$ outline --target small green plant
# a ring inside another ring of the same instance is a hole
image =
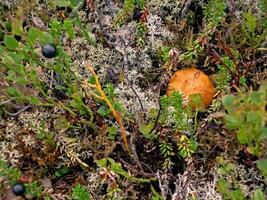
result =
[[[189,157],[193,154],[191,153],[195,153],[197,149],[198,144],[197,143],[194,139],[190,139],[185,135],[181,135],[177,144],[178,145],[179,153],[183,158]]]
[[[55,176],[58,177],[62,177],[70,172],[70,168],[66,166],[64,166],[60,168],[55,171]]]
[[[125,0],[123,6],[123,7],[119,12],[114,21],[114,24],[117,26],[121,26],[126,18],[133,13],[135,5],[135,0]]]
[[[135,7],[140,9],[144,9],[146,0],[125,0],[122,8],[119,12],[115,19],[114,20],[114,25],[117,26],[121,26],[127,18],[128,17],[132,15],[134,11]]]
[[[236,131],[238,141],[242,144],[247,146],[248,152],[254,155],[259,156],[263,153],[261,150],[263,141],[266,140],[266,128],[264,127],[266,119],[266,114],[265,110],[266,102],[266,86],[262,86],[260,90],[251,92],[247,94],[241,93],[237,96],[229,95],[223,97],[222,102],[224,107],[228,113],[225,117],[225,122],[228,129],[232,131]]]
[[[172,92],[172,94],[168,97],[165,95],[161,97],[160,101],[161,109],[161,113],[159,121],[163,124],[166,124],[171,126],[175,130],[184,131],[188,131],[193,129],[190,125],[189,118],[189,114],[190,114],[189,110],[183,109],[183,100],[181,94],[178,92]]]
[[[103,89],[107,97],[113,106],[115,110],[123,114],[125,113],[125,111],[122,104],[117,100],[118,95],[115,91],[115,89],[113,85],[109,83],[105,85]],[[111,114],[111,112],[106,103],[105,102],[98,99],[95,100],[101,101],[100,102],[102,105],[98,110],[97,112],[101,115],[105,117]]]
[[[114,162],[116,161],[111,158],[102,158],[104,159],[96,160],[96,164],[100,167],[100,174],[102,181],[108,184],[107,193],[108,200],[109,199],[115,200],[120,199],[124,199],[122,198],[123,194],[122,195],[123,191],[120,187],[120,183],[123,179],[122,178],[126,179],[132,182],[134,182],[140,184],[144,183],[148,183],[152,181],[156,181],[156,178],[144,179],[146,178],[137,178],[133,176],[123,169],[123,168],[120,163]]]
[[[164,198],[155,190],[153,186],[151,186],[152,195],[151,200],[164,200]]]
[[[109,126],[107,129],[108,133],[108,137],[112,140],[116,140],[115,139],[118,134],[118,129],[113,125]]]
[[[265,198],[265,196],[261,189],[256,189],[253,194],[253,198],[251,199],[256,200],[264,200]]]
[[[97,165],[105,171],[110,171],[118,175],[126,178],[131,181],[139,183],[147,183],[155,180],[157,179],[151,178],[152,179],[137,178],[133,176],[132,176],[123,169],[120,163],[115,162],[112,158],[102,158],[104,159],[97,160],[95,161]]]
[[[170,61],[170,57],[169,53],[171,49],[171,47],[166,46],[162,46],[164,47],[161,47],[159,51],[159,55],[161,58],[164,64],[165,63],[166,63]]]
[[[244,192],[241,187],[238,183],[238,178],[235,171],[236,171],[236,166],[230,162],[221,157],[217,157],[216,159],[219,165],[217,171],[218,177],[219,175],[219,179],[217,182],[217,189],[220,193],[222,195],[223,199],[230,200],[243,200],[247,199]],[[264,199],[264,195],[261,189],[259,188],[255,189],[250,199],[256,200],[260,200]]]
[[[151,141],[153,141],[153,140],[158,138],[158,135],[157,135],[155,130],[153,130],[154,126],[155,125],[153,121],[150,121],[146,124],[140,124],[139,126],[139,130],[143,135],[145,138]]]
[[[233,187],[227,180],[223,179],[219,179],[217,183],[218,191],[222,194],[223,198],[223,199],[228,200],[245,200],[245,196],[240,187],[239,186]]]
[[[72,40],[75,36],[76,34],[76,32],[74,28],[75,27],[74,24],[74,20],[68,19],[67,19],[64,21],[63,28],[65,31],[68,37],[68,39]]]
[[[263,28],[264,26],[266,31],[267,23],[267,19],[266,21],[267,17],[266,15],[267,11],[267,1],[265,0],[260,0],[259,3],[259,7],[261,10],[261,17],[262,15],[261,20],[263,24]]]
[[[138,22],[136,26],[136,31],[135,36],[136,34],[136,42],[139,47],[144,47],[146,43],[145,42],[145,35],[147,32],[147,27],[145,22]]]
[[[34,126],[32,127],[37,128],[36,134],[36,138],[37,138],[43,141],[53,149],[57,148],[56,147],[56,144],[54,140],[54,134],[51,132],[47,132],[47,130],[45,128],[45,122],[42,122],[40,126],[40,128],[38,128]]]
[[[229,91],[230,83],[229,83],[231,79],[231,75],[228,70],[229,69],[227,69],[221,65],[218,65],[218,69],[220,70],[216,73],[215,78],[216,89],[221,92],[226,93]]]
[[[122,200],[123,198],[122,199],[121,194],[123,191],[118,187],[114,187],[112,188],[110,187],[107,192],[107,195],[108,199],[113,200]]]
[[[74,74],[71,69],[73,63],[71,58],[64,50],[61,39],[62,35],[66,34],[69,39],[72,39],[75,35],[74,23],[70,20],[66,20],[62,23],[54,19],[50,24],[49,32],[45,32],[33,27],[29,28],[28,32],[23,32],[21,41],[17,41],[13,35],[5,34],[3,45],[0,46],[0,53],[3,58],[1,61],[2,66],[7,73],[5,79],[9,85],[5,91],[6,98],[12,98],[14,102],[27,103],[34,106],[52,106],[59,105],[74,115],[74,113],[71,108],[77,109],[82,114],[90,116],[90,121],[93,120],[93,115],[90,109],[83,101],[84,96],[79,86],[77,77]],[[35,49],[35,45],[46,45],[48,44],[56,44],[57,56],[51,60],[45,65],[40,61],[40,56]],[[38,67],[44,72],[50,70],[54,75],[58,77],[56,81],[52,75],[49,87],[42,79],[38,73]],[[66,105],[60,102],[55,96],[54,92],[59,90],[67,95],[70,99],[69,104]]]
[[[263,27],[263,31],[261,33],[257,33],[257,26],[264,26],[264,22],[262,23],[259,22],[261,21],[258,21],[256,16],[253,14],[251,10],[249,10],[243,14],[244,22],[244,23],[242,27],[242,31],[245,37],[244,38],[245,41],[251,46],[255,48],[257,48],[259,45],[260,47],[262,43],[265,39],[266,35],[266,29],[265,31]]]
[[[139,130],[143,135],[145,138],[151,141],[152,141],[158,138],[158,136],[155,129],[155,124],[157,121],[158,116],[159,114],[159,110],[157,109],[151,108],[153,109],[150,109],[147,116],[148,118],[147,122],[141,122],[139,125]]]
[[[0,177],[2,177],[6,179],[10,184],[12,184],[16,183],[19,179],[21,175],[21,172],[16,168],[10,167],[4,160],[0,159]]]
[[[83,5],[83,0],[55,0],[57,1],[53,0],[48,0],[48,3],[55,8],[58,7],[69,7],[73,9],[77,7],[78,5],[79,7],[79,4]]]
[[[89,192],[87,191],[86,187],[83,186],[79,184],[77,185],[76,186],[72,188],[72,195],[71,195],[73,200],[89,200],[91,199],[90,196]]]
[[[190,122],[190,117],[192,114],[192,112],[189,106],[187,108],[183,108],[183,99],[180,93],[178,92],[173,92],[168,98],[165,94],[165,96],[161,97],[161,111],[160,122],[163,123],[168,124],[168,125],[173,127],[174,131],[178,131],[181,135],[178,141],[177,142],[179,153],[182,157],[186,158],[191,156],[191,154],[195,152],[197,148],[197,143],[193,137],[189,138],[183,133],[187,132],[192,133],[194,132],[196,128],[197,120],[195,120],[195,128],[193,128],[191,123]],[[195,113],[195,117],[196,119],[197,112]],[[197,101],[197,97],[196,99],[192,99],[196,101]],[[162,151],[165,152],[170,152],[168,151]],[[171,159],[167,159],[167,161],[169,160]],[[162,146],[165,147],[165,145]],[[162,154],[165,155],[165,153]],[[172,162],[167,162],[170,163]]]
[[[174,163],[171,161],[171,157],[174,155],[175,155],[173,150],[173,146],[170,143],[164,142],[162,143],[161,143],[159,147],[160,147],[160,151],[164,158],[163,167],[164,170],[166,171],[171,169]]]
[[[234,174],[234,170],[235,166],[231,163],[226,161],[221,157],[217,157],[217,161],[219,164],[219,166],[217,172],[220,178],[217,183],[217,187],[218,191],[222,194],[223,198],[223,199],[230,200],[245,200],[245,196],[242,190],[238,184],[236,178]],[[229,175],[231,179],[226,180],[225,176]]]
[[[265,158],[263,158],[256,161],[257,168],[261,171],[262,175],[265,177],[265,181],[267,184],[267,159]]]
[[[203,10],[204,16],[207,22],[212,24],[216,26],[222,21],[222,17],[224,16],[226,7],[227,7],[227,4],[225,0],[209,0],[209,1],[204,7],[204,12]]]
[[[204,50],[203,46],[201,45],[199,39],[194,39],[196,40],[191,39],[193,40],[189,40],[186,45],[186,51],[181,54],[180,56],[180,60],[183,61],[193,61],[193,60],[198,58],[199,54]]]
[[[217,182],[217,189],[220,193],[222,195],[223,199],[230,200],[243,200],[248,199],[241,187],[238,183],[238,178],[235,171],[236,166],[230,162],[225,160],[221,157],[217,157],[216,159],[219,165],[217,171],[218,177],[219,175],[219,179]],[[264,194],[260,188],[254,190],[253,195],[249,199],[256,200],[260,200],[264,199]]]
[[[32,197],[32,198],[36,198],[37,196],[37,198],[41,197],[43,189],[42,186],[40,186],[35,180],[34,182],[28,183],[25,184],[26,189],[26,193]]]

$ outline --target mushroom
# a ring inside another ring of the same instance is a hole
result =
[[[182,97],[183,97],[184,103],[186,106],[190,105],[193,109],[197,108],[208,107],[211,103],[213,99],[214,93],[214,86],[212,82],[209,77],[200,70],[193,67],[192,68],[188,68],[176,71],[172,76],[169,82],[166,94],[170,96],[173,91],[177,91],[181,93]],[[200,98],[198,102],[194,101],[194,96],[199,96]]]

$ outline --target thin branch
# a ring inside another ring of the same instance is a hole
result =
[[[125,128],[122,122],[120,114],[117,112],[107,97],[103,90],[98,78],[98,76],[95,72],[91,65],[87,63],[86,65],[85,65],[88,70],[92,73],[95,79],[95,87],[99,94],[102,99],[104,100],[111,111],[117,122],[121,130],[122,139],[124,143],[125,147],[125,149],[128,151],[126,152],[130,152],[130,150],[127,141],[127,136]],[[84,83],[88,85],[88,83],[84,81]]]
[[[137,175],[141,175],[142,177],[149,178],[156,178],[156,175],[155,174],[144,172],[142,169],[141,171],[137,169],[136,168],[125,161],[123,159],[119,158],[119,161],[124,164],[124,165],[128,170]]]
[[[153,128],[151,129],[149,134],[151,134],[153,130],[154,131],[155,130],[159,120],[161,113],[162,108],[161,107],[160,99],[159,98],[158,103],[159,111],[158,111],[154,124]],[[163,78],[160,84],[159,85],[159,94],[161,93],[163,85],[165,88],[166,86],[166,82],[167,84],[168,78],[167,80],[165,75],[167,74],[163,74]]]
[[[140,105],[141,109],[144,115],[144,108],[141,100],[137,93],[131,84],[131,83],[127,75],[128,74],[125,74],[125,78],[128,83],[128,84],[130,88],[134,93],[137,98]],[[126,63],[124,62],[124,67],[123,67],[125,71],[125,66],[129,67],[127,66],[129,66],[129,62],[128,55],[126,52],[124,55],[124,59],[126,62]]]
[[[136,133],[135,131],[130,139],[130,144],[132,152],[132,156],[134,160],[134,161],[139,168],[143,170],[142,166],[140,162],[137,154],[135,145],[136,137]]]
[[[8,103],[12,101],[14,99],[8,99],[8,100],[1,102],[0,101],[0,106]]]
[[[5,113],[6,113],[11,116],[16,116],[25,111],[31,107],[33,106],[30,105],[28,105],[26,106],[20,110],[14,113],[11,113],[4,109],[3,109]]]

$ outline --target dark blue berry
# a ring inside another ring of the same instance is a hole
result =
[[[141,9],[137,7],[135,7],[133,13],[133,20],[138,21],[139,22],[141,18],[142,14],[142,9]]]
[[[42,47],[42,53],[44,57],[48,58],[52,58],[56,56],[56,48],[54,44],[48,44]]]
[[[20,183],[15,183],[17,184],[13,185],[12,189],[13,193],[17,196],[22,196],[24,194],[25,190],[25,189],[24,185]]]

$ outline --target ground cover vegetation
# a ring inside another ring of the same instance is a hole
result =
[[[166,199],[177,200],[190,199],[263,200],[267,198],[267,115],[266,111],[267,85],[267,0],[72,0],[1,0],[0,5],[0,199],[75,199],[79,200],[96,199],[128,199],[161,200]],[[205,107],[200,106],[202,96],[194,95],[186,100],[183,94],[177,91],[167,95],[166,92],[170,78],[176,71],[193,67],[199,69],[209,76],[215,87],[212,104]]]

